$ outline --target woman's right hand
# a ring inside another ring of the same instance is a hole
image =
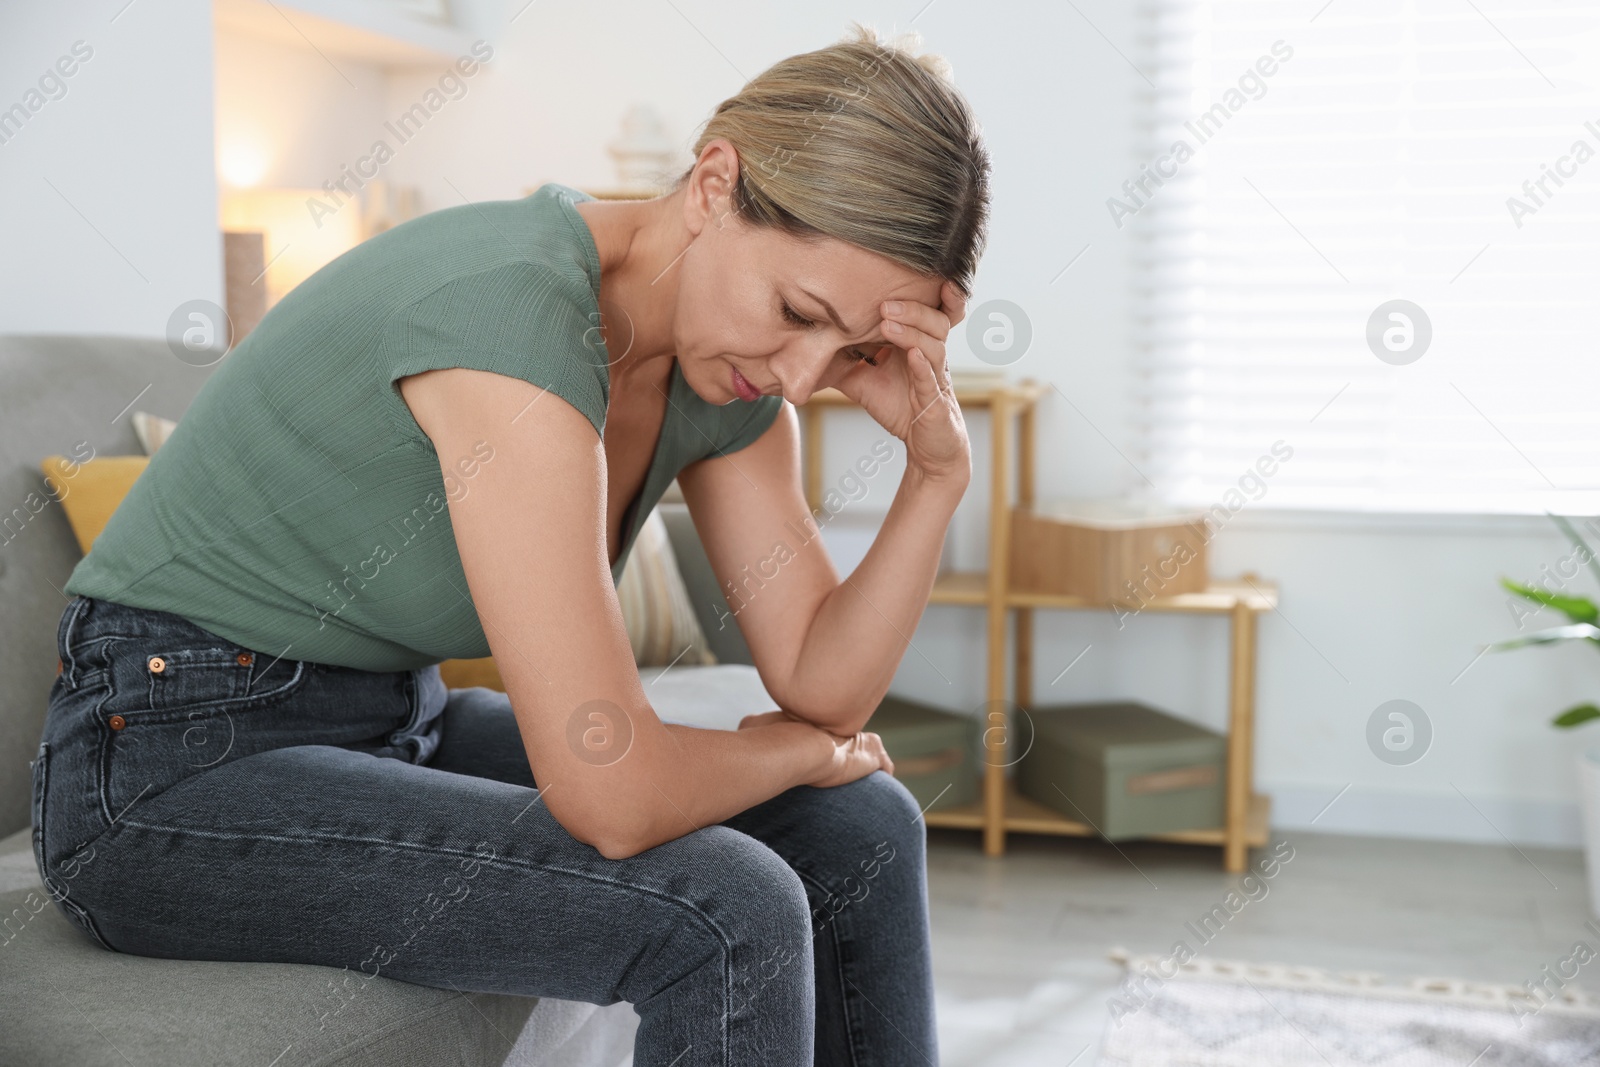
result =
[[[881,769],[892,775],[894,766],[877,733],[862,731],[850,736],[843,736],[821,731],[833,744],[832,760],[822,775],[805,784],[820,788],[832,787],[850,783]]]

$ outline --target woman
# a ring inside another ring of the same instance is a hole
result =
[[[865,721],[885,692],[930,592],[945,528],[970,479],[970,451],[945,359],[984,239],[988,162],[972,117],[934,57],[916,58],[857,27],[851,40],[778,63],[717,109],[673,191],[648,202],[602,202],[553,182],[521,200],[464,205],[413,219],[356,247],[289,294],[217,370],[72,577],[58,637],[61,661],[36,770],[36,858],[62,909],[104,948],[154,957],[319,963],[426,985],[636,1006],[638,1065],[936,1063],[920,812]],[[843,584],[816,536],[792,551],[737,615],[764,684],[782,710],[747,716],[735,732],[664,725],[649,708],[613,588],[641,522],[676,475],[716,572],[727,588],[805,522],[795,405],[827,386],[843,389],[905,445],[907,469],[872,551]],[[493,653],[508,691],[445,689],[437,662]]]

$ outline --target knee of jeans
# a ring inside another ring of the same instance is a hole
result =
[[[796,1004],[809,995],[813,987],[812,916],[805,885],[798,873],[770,847],[748,836],[733,849],[723,890],[725,894],[719,924],[731,950],[727,1010],[736,1016],[764,1003]]]
[[[755,937],[768,941],[783,937],[807,937],[809,928],[807,894],[799,874],[780,856],[764,843],[748,835],[716,826],[726,837],[719,862],[723,871],[718,911],[722,922],[740,938]]]
[[[926,831],[919,802],[902,782],[886,772],[879,770],[841,789],[849,789],[848,803],[838,806],[836,817],[840,824],[833,830],[842,843],[847,840],[855,847],[920,857],[924,849]]]
[[[809,986],[811,978],[811,921],[807,894],[798,873],[765,844],[730,827],[709,826],[680,840],[691,845],[677,876],[663,889],[676,903],[655,925],[653,950],[647,957],[667,965],[650,973],[652,984],[622,991],[624,997],[636,1003],[688,975],[710,967],[737,991],[740,1004],[776,981],[785,987]]]

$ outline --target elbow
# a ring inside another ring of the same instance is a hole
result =
[[[605,838],[590,843],[606,860],[625,860],[646,851],[651,846],[641,840],[624,838]]]
[[[862,731],[878,706],[875,701],[870,707],[864,707],[858,704],[828,708],[793,708],[792,713],[819,728],[839,736],[851,736]]]
[[[618,860],[630,858],[652,847],[655,842],[648,840],[641,828],[612,821],[591,820],[582,825],[575,827],[563,823],[572,837],[596,850],[600,855],[609,860]]]
[[[633,857],[649,849],[659,842],[650,838],[647,834],[637,828],[614,827],[605,832],[596,834],[586,842],[608,860],[621,860]]]
[[[816,694],[791,685],[774,685],[763,680],[769,694],[782,710],[794,717],[835,735],[848,737],[863,731],[888,691],[886,682],[882,691],[870,691],[863,695],[860,691],[842,699],[818,698]]]

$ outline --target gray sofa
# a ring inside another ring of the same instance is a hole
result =
[[[60,506],[44,495],[39,460],[87,441],[99,456],[141,454],[129,417],[135,408],[177,419],[210,373],[177,359],[162,340],[70,336],[0,336],[0,842],[0,1063],[47,1067],[124,1067],[243,1064],[262,1067],[439,1065],[545,1067],[615,1067],[630,1063],[636,1017],[627,1003],[601,1007],[574,1002],[432,989],[380,977],[367,982],[360,997],[340,997],[345,970],[303,965],[171,961],[105,951],[72,926],[48,899],[35,865],[31,840],[31,773],[57,659],[54,635],[66,600],[60,589],[80,555]],[[663,719],[711,728],[734,728],[742,715],[773,708],[735,623],[718,621],[725,604],[684,504],[661,503],[677,561],[719,665],[640,670],[652,703]],[[345,1006],[316,1027],[332,997]]]

